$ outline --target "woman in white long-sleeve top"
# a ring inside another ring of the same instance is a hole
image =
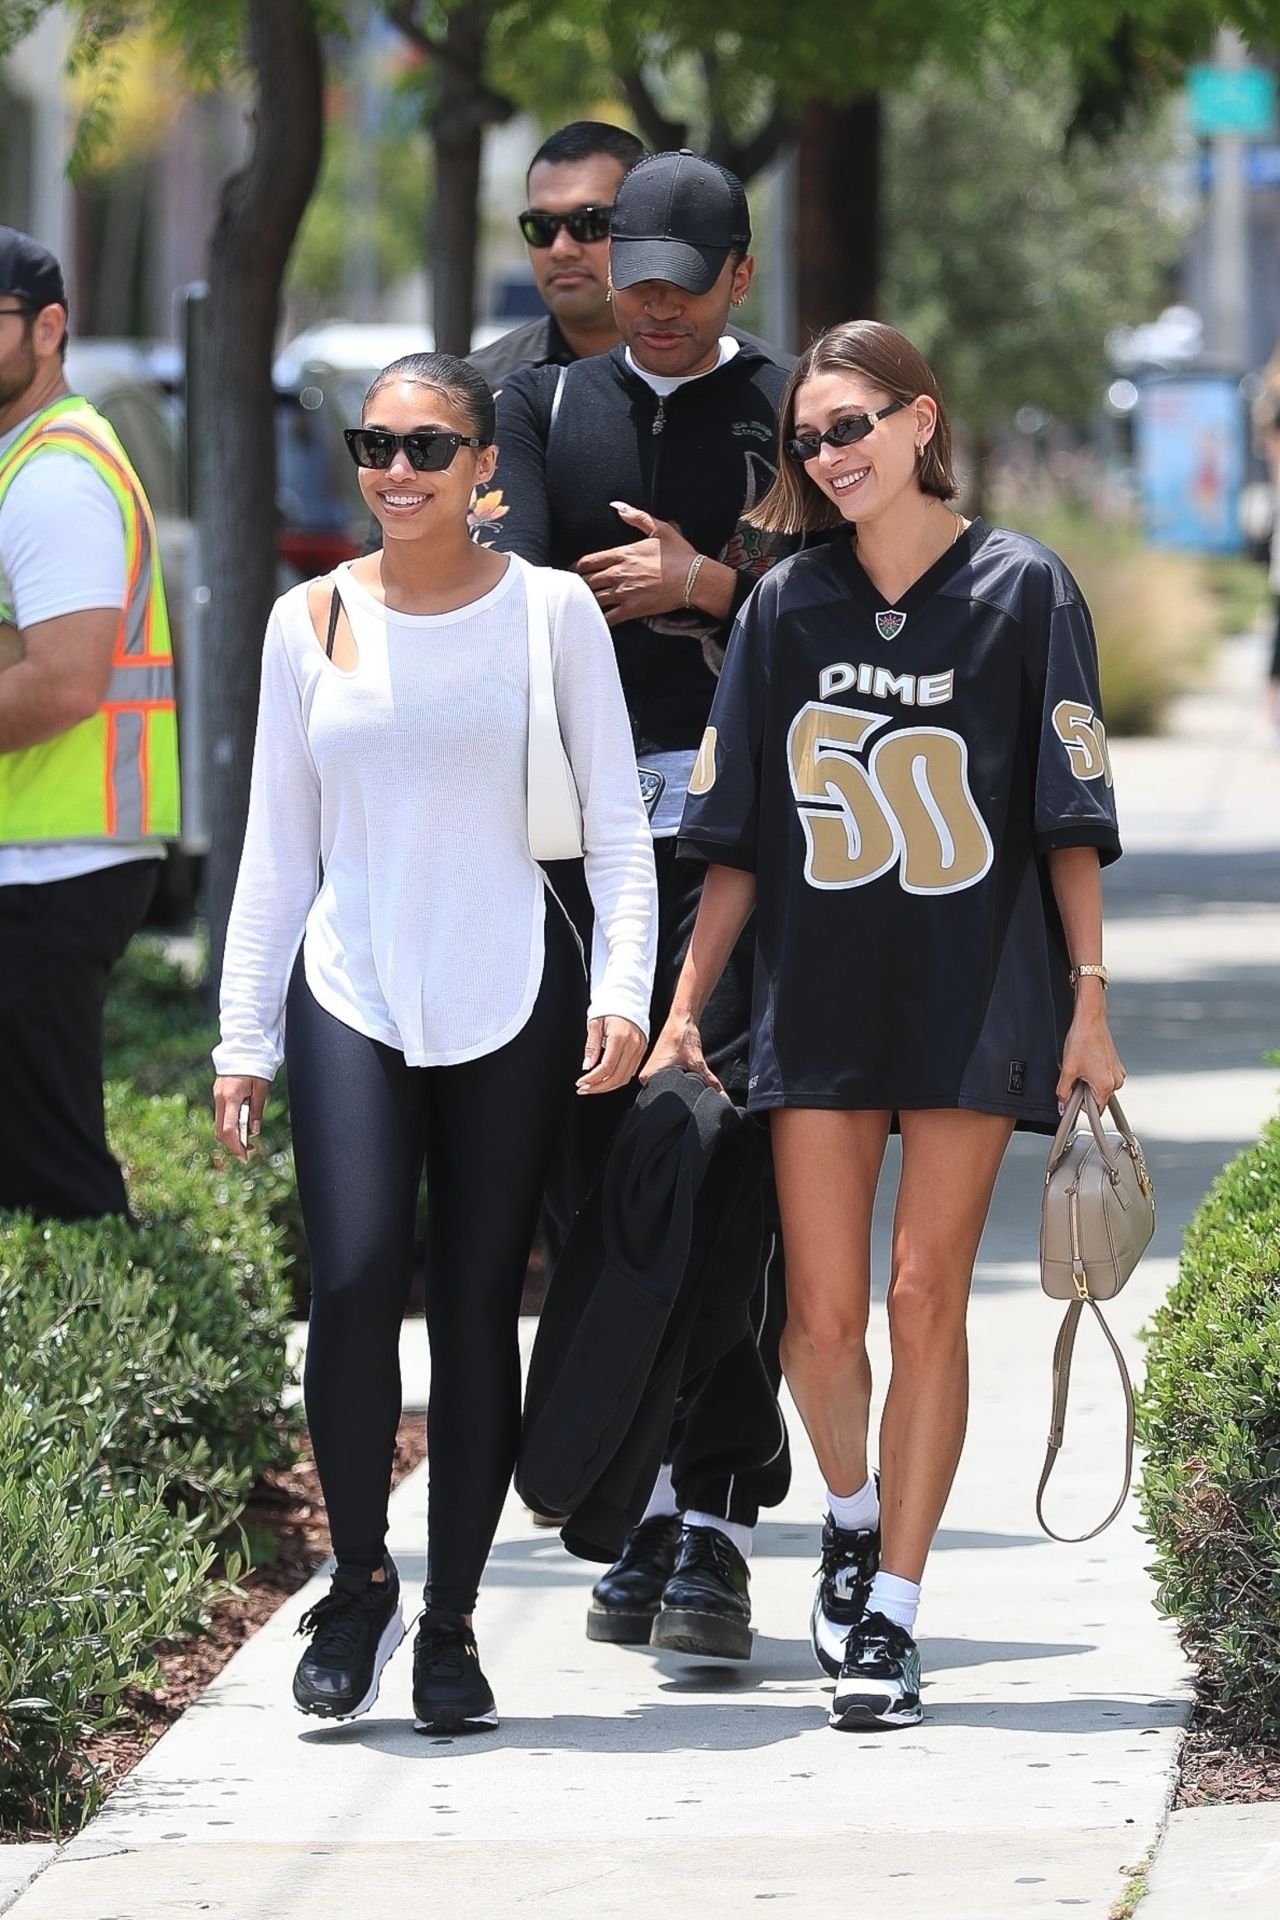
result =
[[[424,1162],[428,1184],[428,1328],[432,1354],[428,1576],[414,1659],[414,1724],[437,1733],[497,1724],[493,1696],[480,1668],[470,1618],[515,1458],[519,1420],[518,1305],[550,1151],[569,1098],[608,1092],[633,1077],[645,1045],[657,923],[652,849],[609,632],[589,590],[571,574],[534,570],[471,542],[467,509],[495,466],[492,393],[465,361],[427,353],[396,362],[377,376],[349,442],[365,499],[383,527],[383,548],[281,597],[267,631],[247,833],[226,948],[215,1098],[217,1136],[242,1159],[282,1056],[288,1061],[295,1160],[313,1275],[305,1402],[338,1565],[329,1594],[303,1621],[310,1638],[293,1683],[300,1710],[339,1719],[366,1711],[404,1629],[395,1567],[385,1552],[386,1506],[400,1399],[397,1338],[410,1283],[415,1203]],[[590,982],[578,942],[530,850],[527,825],[528,595],[547,595],[557,713],[582,804],[587,879],[598,916]]]

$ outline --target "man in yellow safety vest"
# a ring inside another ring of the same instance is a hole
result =
[[[108,976],[146,912],[165,842],[179,831],[179,803],[173,665],[154,525],[142,488],[110,426],[65,380],[68,301],[58,260],[30,236],[0,225],[0,1209],[23,1208],[42,1218],[70,1220],[129,1212],[122,1177],[105,1140],[102,1093],[102,1012]]]

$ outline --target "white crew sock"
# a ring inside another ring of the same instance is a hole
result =
[[[910,1634],[914,1634],[921,1593],[920,1585],[879,1570],[874,1577],[867,1603],[866,1614],[879,1613]]]
[[[844,1531],[866,1531],[874,1528],[880,1519],[880,1503],[874,1477],[869,1475],[864,1486],[850,1495],[840,1496],[827,1488],[827,1506],[837,1527]]]
[[[714,1529],[726,1537],[736,1548],[745,1561],[750,1561],[753,1537],[753,1529],[739,1523],[735,1523],[719,1516],[687,1509],[683,1515],[684,1525]]]
[[[642,1518],[642,1522],[660,1516],[674,1516],[678,1511],[674,1493],[670,1464],[662,1464]]]

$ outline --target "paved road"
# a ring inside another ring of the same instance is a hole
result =
[[[1002,1174],[977,1276],[972,1317],[974,1406],[969,1445],[928,1573],[921,1622],[928,1714],[922,1729],[883,1738],[830,1733],[805,1637],[821,1508],[820,1485],[801,1436],[792,1495],[759,1529],[752,1573],[757,1637],[751,1664],[733,1668],[587,1644],[581,1630],[592,1573],[508,1504],[477,1621],[504,1722],[498,1733],[456,1743],[415,1736],[408,1725],[409,1653],[390,1667],[378,1710],[347,1729],[315,1728],[287,1710],[293,1628],[314,1589],[284,1606],[13,1909],[18,1920],[165,1920],[200,1911],[231,1920],[310,1920],[360,1909],[389,1920],[522,1914],[602,1920],[659,1912],[738,1920],[764,1903],[816,1920],[852,1903],[883,1920],[988,1920],[1069,1912],[1102,1920],[1163,1829],[1187,1700],[1186,1672],[1171,1631],[1153,1612],[1144,1541],[1126,1520],[1084,1547],[1057,1547],[1037,1533],[1032,1504],[1045,1432],[1055,1309],[1040,1296],[1033,1257],[1044,1143],[1016,1140]],[[1280,982],[1280,752],[1263,734],[1257,708],[1261,648],[1241,641],[1226,649],[1216,690],[1184,705],[1169,739],[1115,747],[1128,856],[1107,878],[1115,1027],[1132,1079],[1127,1108],[1150,1153],[1160,1205],[1159,1239],[1112,1316],[1137,1368],[1137,1332],[1170,1281],[1181,1228],[1214,1174],[1275,1106],[1280,1075],[1260,1057],[1276,1040]],[[1119,1461],[1120,1403],[1099,1342],[1085,1342],[1055,1514],[1066,1530],[1106,1511]],[[408,1587],[422,1578],[424,1480],[416,1475],[393,1500],[393,1545]],[[876,1315],[877,1377],[886,1375],[883,1314]]]

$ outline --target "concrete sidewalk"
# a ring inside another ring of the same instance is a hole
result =
[[[17,1920],[163,1920],[204,1911],[228,1920],[315,1920],[359,1909],[389,1920],[522,1914],[602,1920],[657,1912],[736,1920],[765,1900],[815,1920],[851,1903],[882,1920],[1010,1920],[1065,1910],[1104,1920],[1163,1832],[1188,1702],[1187,1672],[1170,1628],[1153,1612],[1145,1542],[1124,1518],[1098,1542],[1063,1548],[1039,1535],[1032,1508],[1048,1416],[1050,1355],[1059,1311],[1040,1295],[1034,1253],[1044,1142],[1016,1139],[1002,1174],[974,1288],[971,1438],[927,1575],[920,1631],[927,1688],[925,1725],[894,1736],[834,1735],[825,1724],[829,1686],[815,1673],[805,1636],[821,1514],[821,1486],[795,1417],[796,1475],[788,1501],[759,1527],[752,1573],[757,1645],[748,1666],[713,1665],[585,1642],[582,1624],[593,1573],[508,1502],[476,1622],[504,1724],[494,1734],[453,1741],[416,1736],[409,1725],[409,1650],[391,1664],[376,1711],[348,1727],[326,1728],[289,1710],[294,1626],[324,1582],[288,1601],[11,1909]],[[1132,1077],[1125,1104],[1153,1163],[1160,1208],[1159,1238],[1110,1317],[1138,1370],[1137,1333],[1171,1280],[1181,1229],[1212,1177],[1276,1105],[1280,1074],[1264,1065],[1280,983],[1280,754],[1256,721],[1262,648],[1242,641],[1226,649],[1217,689],[1184,707],[1170,739],[1114,748],[1128,856],[1107,878],[1116,1035]],[[1065,1530],[1090,1524],[1111,1504],[1122,1432],[1119,1392],[1100,1341],[1082,1336],[1066,1454],[1053,1489],[1052,1517]],[[392,1499],[392,1545],[408,1590],[422,1580],[425,1476],[419,1472]],[[1160,1862],[1140,1920],[1177,1920],[1225,1910],[1203,1895],[1186,1905]],[[1234,1860],[1276,1844],[1268,1810],[1228,1809]],[[883,1311],[874,1315],[876,1377],[887,1374]],[[1200,1810],[1185,1818],[1227,1836],[1224,1814]],[[879,1268],[883,1277],[887,1219],[879,1219]]]

